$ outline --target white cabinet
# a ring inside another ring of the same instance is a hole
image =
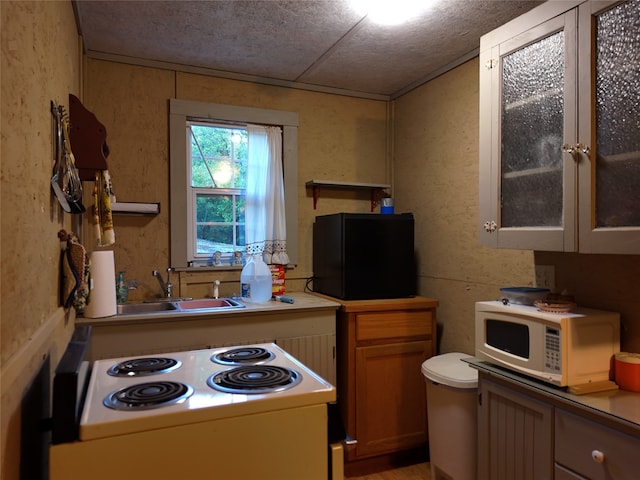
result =
[[[554,387],[536,386],[537,382],[524,379],[515,374],[488,373],[480,366],[478,390],[478,480],[626,480],[637,479],[640,468],[640,431],[635,427],[630,429],[624,420],[619,425],[617,415],[626,409],[621,405],[635,405],[637,398],[622,395],[616,398],[609,398],[602,404],[617,414],[603,412],[599,413],[587,404],[582,405],[576,398],[570,399]],[[489,366],[489,371],[498,369]]]
[[[482,378],[479,384],[478,432],[478,480],[553,480],[553,407],[512,390]]]
[[[480,67],[480,242],[491,247],[594,253],[640,253],[640,101],[640,50],[637,39],[640,34],[640,0],[623,1],[550,1],[481,38]]]

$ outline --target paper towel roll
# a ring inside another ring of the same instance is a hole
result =
[[[84,316],[88,318],[95,318],[106,317],[116,315],[117,311],[115,284],[115,267],[113,251],[95,251],[90,254],[91,266],[91,277],[89,301],[84,311]]]

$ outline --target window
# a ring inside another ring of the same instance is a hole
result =
[[[291,265],[296,263],[297,253],[297,113],[177,100],[170,100],[170,175],[171,197],[171,265],[178,268],[208,264],[214,251],[220,251],[223,255],[223,265],[230,265],[233,252],[237,250],[244,252],[244,193],[247,163],[247,133],[245,127],[247,123],[281,126],[282,130],[283,161],[287,231],[287,248]]]
[[[247,132],[243,125],[229,126],[213,123],[187,121],[187,134],[190,145],[187,152],[189,206],[193,206],[190,216],[196,227],[188,231],[196,235],[188,235],[188,257],[193,261],[208,261],[216,251],[222,252],[223,260],[229,263],[234,251],[243,250],[244,245],[246,169],[247,169]]]

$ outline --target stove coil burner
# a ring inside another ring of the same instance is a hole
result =
[[[113,392],[106,397],[103,402],[105,406],[116,410],[129,411],[147,410],[183,402],[193,394],[193,388],[180,382],[163,381],[136,384]]]
[[[302,375],[293,370],[282,367],[269,365],[246,365],[219,372],[212,375],[207,379],[207,383],[211,388],[228,393],[255,394],[268,393],[282,391],[293,387],[302,381]]]
[[[172,358],[160,357],[146,357],[144,358],[137,358],[124,361],[115,365],[108,369],[107,373],[112,376],[123,377],[134,377],[150,375],[169,372],[180,367],[181,362]]]
[[[274,354],[265,348],[249,346],[231,349],[220,353],[215,354],[210,358],[213,362],[224,365],[260,364],[270,361],[275,358]]]

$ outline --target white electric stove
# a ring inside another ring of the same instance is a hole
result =
[[[270,343],[96,361],[93,365],[80,419],[77,440],[52,445],[50,452],[50,480],[104,479],[124,476],[128,478],[242,478],[327,480],[328,474],[327,404],[336,400],[335,388],[276,345]]]

